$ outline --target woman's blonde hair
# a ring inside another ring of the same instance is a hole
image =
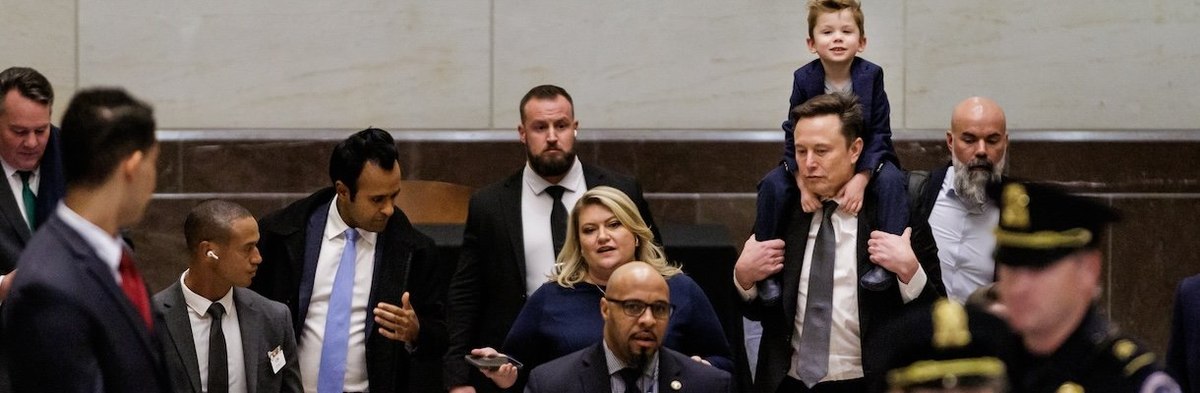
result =
[[[569,217],[565,242],[558,256],[554,271],[550,278],[560,286],[570,288],[587,278],[588,266],[583,256],[579,239],[579,213],[585,206],[596,205],[607,207],[623,226],[636,236],[637,241],[633,260],[643,261],[652,266],[665,278],[681,273],[681,269],[667,261],[661,246],[655,243],[652,231],[645,223],[633,201],[623,192],[611,187],[599,186],[584,193],[574,206]]]

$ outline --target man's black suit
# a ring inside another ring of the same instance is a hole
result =
[[[473,373],[463,358],[473,348],[487,347],[500,348],[512,324],[526,300],[526,277],[521,205],[522,172],[518,171],[503,181],[490,185],[476,192],[470,201],[461,255],[448,292],[450,346],[444,364],[446,386],[463,385],[494,386],[479,373]],[[640,185],[632,178],[597,167],[584,164],[582,168],[586,187],[608,186],[616,188],[627,194],[635,203],[643,219],[650,227],[661,245],[661,237],[643,197]]]
[[[400,306],[403,292],[410,292],[410,300],[421,325],[414,353],[409,353],[402,342],[390,340],[379,333],[372,317],[366,318],[366,354],[370,391],[375,392],[440,391],[441,357],[445,348],[444,299],[450,264],[437,264],[435,246],[432,239],[416,230],[400,208],[396,208],[376,244],[375,262],[368,305],[368,316],[380,301]],[[286,304],[292,316],[296,337],[300,337],[308,308],[328,207],[336,194],[332,187],[321,190],[283,209],[267,215],[260,222],[261,239],[258,245],[263,259],[250,288],[268,298]],[[305,373],[318,370],[301,370]]]
[[[857,285],[858,308],[863,371],[868,382],[884,373],[884,351],[864,345],[876,334],[905,334],[901,332],[888,332],[881,329],[913,305],[930,303],[944,293],[936,247],[930,228],[926,220],[910,220],[912,248],[928,279],[919,297],[907,304],[903,303],[898,284],[883,291],[869,291]],[[775,392],[789,370],[793,351],[791,343],[795,327],[796,304],[803,260],[785,261],[782,273],[782,299],[769,306],[756,299],[747,304],[743,311],[749,319],[761,321],[763,326],[754,389],[760,392]],[[860,276],[866,273],[873,264],[867,252],[867,242],[875,225],[875,201],[870,196],[858,214],[857,255],[857,271]],[[801,212],[798,207],[782,228],[808,232],[814,214]],[[786,247],[801,247],[795,255],[804,255],[805,242],[797,244],[789,243]],[[787,232],[781,238],[787,238]]]
[[[606,357],[603,347],[604,341],[564,356],[536,368],[532,372],[525,392],[553,392],[608,393],[612,391],[611,378],[608,372]],[[731,376],[723,370],[697,362],[678,352],[662,347],[659,351],[657,391],[726,393],[732,391]]]
[[[0,179],[0,207],[0,274],[7,274],[16,268],[16,263],[21,252],[32,236],[32,232],[29,228],[7,180]],[[44,154],[39,165],[39,183],[36,200],[34,222],[39,226],[48,220],[66,191],[59,143],[60,129],[52,126]]]

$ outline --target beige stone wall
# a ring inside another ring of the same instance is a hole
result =
[[[0,65],[29,64],[47,73],[61,93],[57,114],[78,86],[121,85],[156,105],[162,129],[357,128],[372,125],[394,129],[511,129],[516,122],[516,101],[529,87],[541,83],[561,84],[575,94],[584,128],[774,130],[785,113],[791,70],[813,57],[804,49],[805,11],[796,0],[733,2],[717,0],[622,1],[501,0],[383,1],[299,1],[5,0],[0,3]],[[1159,0],[1141,3],[1103,0],[968,2],[948,0],[865,0],[868,44],[865,57],[884,66],[896,130],[945,128],[949,106],[969,94],[995,96],[1008,109],[1011,128],[1089,130],[1196,129],[1200,121],[1200,78],[1194,67],[1200,62],[1200,46],[1192,42],[1200,31],[1200,2]]]

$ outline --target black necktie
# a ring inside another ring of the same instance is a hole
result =
[[[225,309],[220,303],[214,302],[206,312],[212,317],[209,339],[207,393],[227,393],[229,381],[226,344],[221,324]]]
[[[641,374],[640,370],[635,368],[624,368],[619,371],[620,376],[624,381],[626,387],[624,393],[642,393],[638,385],[638,381],[640,380]]]
[[[565,240],[567,221],[568,214],[562,202],[562,198],[565,188],[558,185],[553,185],[546,188],[545,192],[549,194],[553,199],[553,204],[550,217],[554,252],[555,259],[561,250]]]
[[[828,368],[833,286],[833,273],[835,261],[836,240],[831,219],[832,214],[837,210],[837,204],[831,201],[825,201],[823,217],[816,237],[810,266],[805,313],[799,347],[800,365],[798,372],[801,380],[810,388],[817,383],[827,374]]]

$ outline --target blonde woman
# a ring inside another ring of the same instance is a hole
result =
[[[558,257],[556,269],[550,280],[532,294],[514,323],[505,341],[503,353],[525,364],[520,374],[525,377],[536,366],[584,348],[602,340],[604,322],[598,310],[609,277],[616,268],[635,260],[643,261],[654,267],[667,279],[672,306],[664,345],[696,360],[732,372],[731,350],[712,306],[699,286],[665,258],[661,247],[654,243],[651,230],[644,222],[630,198],[619,190],[604,186],[591,189],[582,195],[571,211],[564,246]],[[497,370],[484,370],[503,389],[516,383],[517,371],[507,365]],[[492,350],[484,348],[472,352],[478,355],[494,354]],[[624,299],[608,299],[619,302]]]

